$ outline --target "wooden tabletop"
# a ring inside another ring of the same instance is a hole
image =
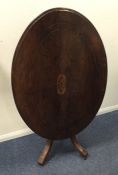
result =
[[[50,139],[62,139],[70,137],[78,133],[82,130],[92,121],[100,107],[104,96],[107,78],[107,64],[105,51],[100,37],[95,28],[87,18],[74,10],[61,8],[55,8],[45,12],[36,18],[27,28],[23,34],[18,44],[14,55],[12,67],[12,85],[13,93],[16,105],[21,116],[27,125],[35,132],[41,136]]]

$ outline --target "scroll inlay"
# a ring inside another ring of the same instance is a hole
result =
[[[57,92],[59,95],[63,95],[66,91],[66,76],[63,74],[59,74],[59,76],[57,78]]]

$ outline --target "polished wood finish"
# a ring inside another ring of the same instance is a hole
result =
[[[44,148],[37,161],[38,164],[43,165],[44,165],[44,164],[49,153],[51,149],[53,142],[53,140],[47,140],[47,142]],[[78,141],[75,135],[71,137],[71,140],[73,144],[76,149],[85,160],[86,160],[88,156],[88,152],[87,151]]]
[[[43,165],[44,164],[47,157],[49,153],[52,146],[53,142],[52,140],[47,140],[47,142],[44,148],[44,149],[40,155],[37,161],[38,164]]]
[[[95,28],[88,19],[79,13],[70,9],[56,8],[45,12],[35,19],[28,27],[23,34],[19,42],[13,59],[12,70],[12,85],[15,102],[21,116],[27,125],[35,132],[41,136],[51,140],[68,138],[78,133],[82,130],[92,121],[100,107],[104,96],[107,78],[107,64],[105,51],[100,37]]]
[[[87,159],[88,155],[88,153],[86,149],[82,146],[81,145],[78,141],[76,137],[77,136],[72,136],[71,139],[72,142],[75,147],[79,152],[81,156],[85,159]]]

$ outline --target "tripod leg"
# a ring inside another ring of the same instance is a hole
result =
[[[47,157],[53,143],[53,141],[51,140],[47,140],[47,142],[44,148],[37,161],[39,163],[37,164],[43,165]]]
[[[86,149],[84,148],[79,144],[77,139],[76,136],[72,136],[71,139],[72,142],[74,146],[79,152],[81,156],[85,159],[87,159],[88,155],[88,153]]]

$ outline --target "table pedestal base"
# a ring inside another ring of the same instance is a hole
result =
[[[77,136],[73,136],[72,138],[71,136],[71,140],[74,146],[79,152],[82,157],[86,160],[88,156],[88,153],[86,149],[82,146],[81,146],[76,137]]]
[[[37,164],[43,165],[48,155],[48,153],[49,153],[53,143],[53,140],[47,140],[47,142],[44,148],[37,161],[39,163]],[[71,136],[71,140],[74,146],[79,152],[81,156],[85,159],[87,159],[88,155],[88,152],[87,151],[84,147],[80,145],[76,137],[77,136],[73,136],[72,138]]]

